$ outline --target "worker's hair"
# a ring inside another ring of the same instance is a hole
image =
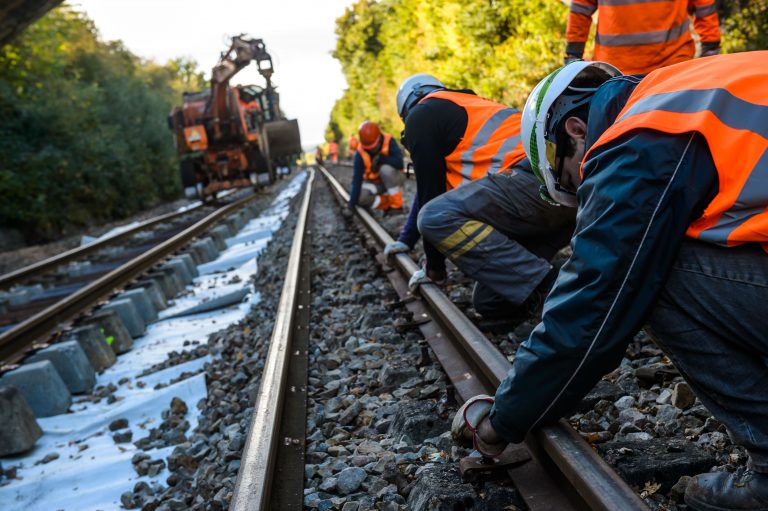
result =
[[[566,142],[564,157],[572,157],[575,153],[576,145],[572,138],[565,133],[565,121],[570,117],[576,117],[588,124],[589,112],[591,105],[591,98],[591,94],[588,102],[579,105],[573,109],[562,115],[560,122],[554,128],[555,140],[559,143]],[[577,76],[573,80],[564,94],[568,94],[570,90],[574,94],[583,94],[583,90],[597,89],[609,79],[611,78],[607,72],[599,68],[594,67],[590,67],[585,69]]]

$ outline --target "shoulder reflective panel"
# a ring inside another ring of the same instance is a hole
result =
[[[446,158],[447,178],[447,186],[448,190],[458,187],[464,182],[480,179],[490,172],[494,173],[509,168],[525,157],[520,138],[520,111],[472,94],[441,90],[428,94],[421,101],[431,98],[448,100],[465,109],[468,117],[467,127],[461,141]]]
[[[750,242],[760,242],[768,250],[768,121],[768,50],[718,56],[684,63],[654,71],[642,80],[629,99],[614,125],[609,128],[588,151],[582,163],[587,162],[592,152],[632,130],[647,129],[668,133],[698,132],[705,137],[718,172],[719,190],[700,218],[693,222],[687,232],[688,236],[724,246],[732,246]]]

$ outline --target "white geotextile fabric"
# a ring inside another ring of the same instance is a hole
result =
[[[168,408],[173,397],[180,397],[188,406],[189,434],[198,424],[198,412],[196,404],[207,396],[204,373],[200,373],[158,390],[153,389],[159,383],[168,383],[182,374],[201,370],[212,358],[208,356],[162,370],[141,378],[135,376],[167,358],[169,352],[191,350],[206,342],[208,336],[242,319],[259,300],[259,295],[250,282],[257,269],[256,258],[288,215],[290,201],[299,191],[306,178],[304,171],[295,177],[263,214],[252,220],[234,237],[227,240],[228,247],[216,260],[198,267],[201,274],[180,298],[160,314],[160,320],[148,326],[146,334],[135,340],[132,351],[118,357],[116,364],[97,376],[97,385],[116,384],[118,401],[108,406],[105,399],[98,403],[76,403],[71,406],[70,413],[37,420],[44,433],[32,451],[22,456],[0,459],[3,469],[18,465],[17,478],[0,487],[0,510],[5,511],[77,511],[121,509],[120,494],[132,490],[137,481],[156,481],[164,485],[169,473],[166,468],[155,477],[138,477],[131,463],[132,456],[138,451],[132,443],[115,444],[108,426],[114,419],[127,418],[135,441],[147,435],[150,428],[160,425],[162,411]],[[219,310],[171,319],[163,318],[245,287],[250,289],[249,295],[242,303]],[[165,459],[173,451],[172,447],[146,451],[154,459]],[[49,453],[59,453],[59,458],[46,464],[33,465]],[[116,383],[126,377],[130,381],[120,386]],[[88,449],[78,450],[85,443]]]

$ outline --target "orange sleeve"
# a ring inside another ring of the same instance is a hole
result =
[[[597,9],[597,0],[572,0],[571,2],[566,31],[566,54],[580,57],[583,55],[585,44],[588,38],[590,29],[592,22],[592,15]]]
[[[719,18],[717,12],[715,0],[689,0],[689,8],[694,17],[694,28],[703,43],[720,42]]]

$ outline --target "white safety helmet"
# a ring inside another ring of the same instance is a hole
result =
[[[560,187],[556,173],[554,160],[557,153],[553,130],[565,116],[579,106],[589,101],[596,88],[580,88],[571,85],[575,80],[586,75],[592,75],[603,81],[622,74],[618,69],[608,63],[592,61],[575,61],[553,72],[539,82],[528,97],[521,119],[521,136],[524,150],[530,161],[533,172],[543,185],[540,191],[543,198],[548,201],[572,207],[578,206],[575,194]]]
[[[432,75],[424,73],[415,74],[405,79],[400,86],[397,92],[396,100],[398,115],[404,120],[409,110],[420,98],[437,89],[445,88],[445,84]]]

